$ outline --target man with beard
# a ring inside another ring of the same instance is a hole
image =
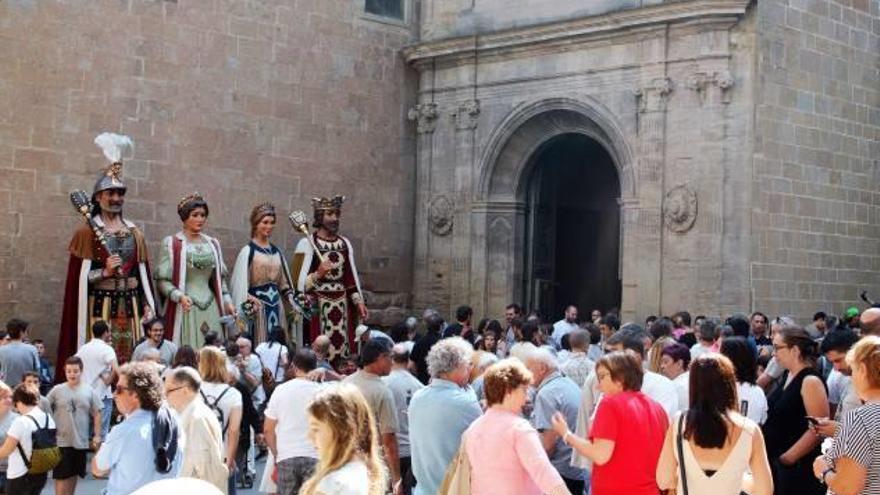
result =
[[[349,240],[339,234],[339,222],[344,196],[338,195],[332,198],[313,198],[314,218],[313,226],[318,230],[310,234],[321,256],[317,255],[308,239],[302,238],[295,249],[292,267],[292,272],[297,281],[297,290],[306,294],[316,311],[309,323],[309,333],[311,342],[321,335],[329,337],[331,346],[328,357],[331,361],[337,356],[347,357],[351,353],[357,353],[355,346],[355,329],[359,320],[366,321],[368,313],[362,294],[352,246]]]
[[[122,211],[126,189],[121,177],[122,165],[121,157],[124,147],[131,147],[131,140],[126,136],[104,133],[94,140],[111,164],[99,177],[94,187],[91,202],[91,217],[106,241],[105,246],[91,226],[83,224],[77,229],[69,246],[70,255],[61,322],[57,363],[63,363],[92,337],[92,324],[99,320],[106,321],[110,326],[113,346],[120,361],[125,362],[131,354],[134,345],[141,337],[141,320],[153,318],[155,307],[146,245],[143,234],[133,223],[123,218]],[[64,366],[57,366],[56,381],[64,381]]]

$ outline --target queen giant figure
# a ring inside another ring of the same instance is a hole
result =
[[[223,259],[219,240],[202,233],[209,214],[208,204],[200,194],[194,193],[182,199],[178,206],[178,213],[184,227],[176,235],[165,237],[156,276],[159,293],[166,299],[165,317],[166,321],[166,337],[180,346],[189,345],[196,350],[202,346],[204,334],[212,330],[223,334],[221,316],[237,314],[226,284],[227,271]]]
[[[242,309],[242,303],[249,303],[253,310],[248,324],[255,347],[261,343],[266,342],[269,332],[276,327],[288,328],[286,313],[295,311],[294,288],[288,266],[281,250],[269,241],[277,222],[275,208],[270,202],[255,206],[250,217],[252,240],[241,249],[233,269],[231,281],[232,299],[236,309]],[[301,343],[301,336],[293,335],[287,330],[287,341]]]

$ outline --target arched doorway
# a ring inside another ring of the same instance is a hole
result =
[[[563,174],[553,179],[568,184],[581,184],[568,194],[573,200],[585,201],[591,182],[606,184],[602,205],[613,208],[615,235],[602,235],[603,240],[614,239],[615,249],[600,250],[604,259],[614,259],[602,266],[613,267],[616,284],[604,293],[614,294],[610,305],[619,305],[622,316],[632,318],[637,314],[654,311],[659,278],[659,257],[656,252],[659,224],[659,206],[639,199],[633,155],[624,131],[613,114],[598,101],[591,99],[551,98],[524,104],[511,111],[493,130],[481,152],[476,199],[471,207],[473,231],[471,238],[471,299],[485,314],[502,315],[506,305],[514,302],[531,306],[534,299],[532,257],[535,225],[547,225],[533,220],[532,212],[538,212],[542,196],[548,200],[554,195],[536,193],[535,181],[541,181],[552,167],[547,165],[560,150],[573,149],[567,156],[583,157],[580,166],[555,167]],[[559,265],[570,269],[571,261],[554,262],[554,272]],[[555,300],[546,311],[552,316],[557,313]],[[573,297],[567,293],[577,293],[580,289],[574,289],[558,298]],[[574,173],[572,178],[561,172]],[[563,282],[574,288],[576,283]],[[556,241],[554,232],[554,258]]]
[[[595,307],[603,311],[620,307],[621,290],[620,249],[620,182],[613,158],[601,143],[584,134],[565,133],[548,140],[532,155],[529,166],[530,172],[526,179],[527,194],[523,293],[528,308],[534,309],[551,318],[558,318],[568,304],[575,304],[580,308],[582,317]]]

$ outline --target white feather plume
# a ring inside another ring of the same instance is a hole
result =
[[[107,159],[112,163],[120,162],[124,149],[133,147],[133,143],[130,137],[113,133],[106,132],[97,136],[94,141],[96,145],[100,148]]]

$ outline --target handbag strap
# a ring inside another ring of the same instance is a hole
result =
[[[679,417],[677,439],[678,459],[679,469],[683,495],[688,495],[688,488],[683,451],[683,422],[685,413],[683,411]]]

